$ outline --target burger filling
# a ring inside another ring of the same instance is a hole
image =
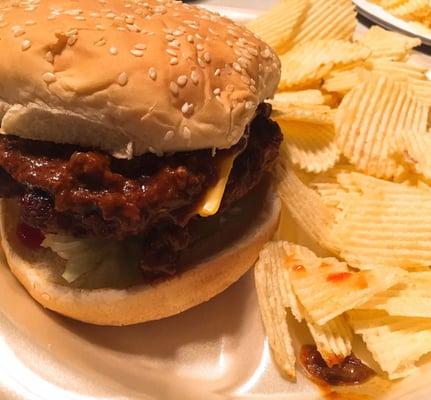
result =
[[[108,240],[118,243],[139,242],[139,264],[144,271],[154,271],[154,277],[158,277],[163,266],[163,273],[174,273],[176,260],[181,252],[197,239],[191,227],[207,216],[225,211],[257,185],[266,171],[271,168],[277,156],[282,137],[278,125],[269,119],[271,111],[270,104],[261,104],[240,141],[230,149],[213,151],[203,150],[167,154],[161,157],[153,154],[147,154],[128,160],[120,160],[101,152],[76,146],[27,140],[7,135],[0,136],[0,197],[17,197],[20,210],[19,233],[21,237],[47,237],[44,242],[60,254],[70,248],[63,237],[74,238],[82,245],[92,240]]]

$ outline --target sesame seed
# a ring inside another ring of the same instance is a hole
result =
[[[118,49],[116,47],[112,46],[113,47],[110,47],[109,51],[111,55],[117,55],[118,53]]]
[[[181,44],[178,40],[175,39],[175,40],[168,43],[168,46],[176,48],[179,48]]]
[[[96,12],[91,12],[88,14],[92,17],[97,18],[101,16],[100,13]]]
[[[140,50],[144,50],[148,47],[143,43],[139,43],[134,46],[136,50],[137,49]]]
[[[164,139],[166,141],[168,141],[173,138],[174,134],[174,131],[170,130],[165,134]]]
[[[170,89],[173,95],[174,94],[175,96],[179,94],[179,89],[178,85],[174,82],[170,82]]]
[[[219,33],[218,32],[214,30],[210,27],[208,30],[209,30],[209,32],[216,36],[219,36]]]
[[[80,21],[85,21],[86,19],[85,17],[81,16],[75,16],[74,19]]]
[[[105,26],[100,24],[97,24],[96,27],[97,30],[102,31],[106,30]]]
[[[56,81],[56,77],[53,73],[49,72],[47,72],[43,74],[42,77],[45,82],[49,84],[54,82]]]
[[[211,59],[209,52],[205,52],[203,55],[203,57],[205,61],[205,62],[210,63]]]
[[[52,52],[50,51],[49,50],[46,54],[45,58],[49,63],[53,63],[54,61],[54,56]]]
[[[247,101],[245,104],[245,108],[248,110],[254,109],[255,108],[255,104],[251,101]]]
[[[94,45],[98,47],[101,47],[105,45],[106,43],[106,39],[102,37],[102,39],[101,37],[98,41],[94,42]]]
[[[142,50],[133,49],[129,51],[131,52],[130,53],[135,56],[137,57],[141,57],[145,54],[144,53]]]
[[[199,65],[201,68],[205,68],[205,64],[206,65],[204,61],[200,58],[198,58],[197,61]]]
[[[82,10],[78,9],[73,9],[71,10],[65,11],[65,14],[72,16],[80,16],[78,15],[82,14]]]
[[[184,127],[183,131],[183,135],[185,139],[189,140],[191,137],[191,133],[190,129],[186,126],[187,127]]]
[[[176,57],[172,57],[170,60],[170,65],[177,65],[178,63],[178,58]]]
[[[177,56],[177,52],[172,49],[167,49],[166,52],[170,55],[175,57]]]
[[[184,103],[181,109],[182,113],[185,115],[189,114],[193,112],[193,104],[190,104],[186,102],[187,103]]]
[[[196,48],[199,52],[200,51],[204,50],[204,46],[200,43],[199,42],[196,46]]]
[[[177,80],[177,84],[181,87],[183,87],[187,84],[188,78],[186,75],[182,75],[180,76],[179,76]]]
[[[156,80],[157,78],[157,70],[153,67],[152,66],[149,70],[149,76],[152,80]]]
[[[70,36],[67,41],[67,43],[69,46],[73,46],[76,42],[77,41],[77,37],[75,34],[74,36]]]
[[[220,76],[221,72],[221,70],[220,69],[216,69],[214,73],[215,76]]]
[[[162,6],[158,6],[153,8],[154,13],[161,14],[165,14],[167,11],[166,7]]]
[[[134,17],[127,17],[125,21],[127,24],[133,24],[134,22]]]
[[[67,37],[70,37],[78,34],[78,30],[76,29],[73,29],[69,30],[66,34]]]
[[[138,32],[139,30],[137,26],[136,25],[128,24],[126,25],[128,30],[132,32]]]
[[[36,23],[36,22],[32,20],[27,20],[26,22],[25,20],[25,25],[29,26],[37,24]]]
[[[21,47],[22,51],[24,51],[30,48],[31,46],[31,42],[29,40],[25,40],[21,43]]]
[[[194,84],[197,84],[198,82],[198,75],[196,71],[192,71],[191,74],[191,79]]]
[[[125,86],[127,84],[128,80],[128,76],[126,72],[123,72],[119,74],[117,78],[117,83],[121,86]]]
[[[220,95],[221,91],[220,88],[216,88],[216,90],[215,88],[213,92],[215,96]]]
[[[244,50],[242,53],[243,57],[248,58],[246,59],[252,61],[253,59],[253,58],[247,50]]]
[[[57,15],[54,15],[52,14],[48,16],[47,19],[49,20],[53,20],[57,18]]]
[[[180,30],[175,30],[172,34],[175,36],[179,36],[183,35],[183,32]]]
[[[114,13],[110,12],[105,15],[107,17],[105,18],[114,19],[116,15]]]
[[[194,41],[194,40],[193,36],[189,34],[187,37],[187,41],[190,43],[193,43]]]
[[[257,92],[257,91],[256,87],[252,85],[251,87],[250,85],[250,91],[251,89],[252,93],[256,94]]]
[[[247,84],[250,84],[250,79],[246,76],[242,75],[241,77],[241,81]]]
[[[127,29],[123,27],[117,27],[116,30],[119,31],[123,31],[121,32],[127,31]]]
[[[265,59],[270,58],[271,54],[271,52],[267,47],[265,50],[261,52],[261,56]]]
[[[259,64],[258,67],[259,72],[263,72],[264,68],[262,64]]]
[[[233,69],[238,72],[241,72],[242,70],[241,65],[236,62],[234,62],[233,65]]]
[[[24,29],[20,26],[14,26],[11,28],[12,34],[13,32],[14,37],[18,37],[25,34],[26,33]]]

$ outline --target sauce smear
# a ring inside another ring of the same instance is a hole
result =
[[[27,247],[33,249],[39,248],[45,237],[42,232],[38,229],[24,223],[20,223],[17,225],[16,232],[17,236],[21,243]]]
[[[352,273],[350,272],[342,272],[338,273],[333,273],[328,275],[327,280],[329,282],[340,282],[350,278],[352,275]]]
[[[300,358],[301,363],[309,374],[316,380],[335,386],[344,385],[354,385],[363,383],[375,375],[374,371],[363,363],[353,355],[347,356],[342,363],[329,367],[325,362],[315,346],[313,345],[305,345],[301,347]]]

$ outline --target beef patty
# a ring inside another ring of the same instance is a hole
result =
[[[101,152],[74,146],[27,140],[11,136],[0,136],[0,197],[18,197],[21,208],[21,221],[46,233],[61,233],[81,237],[91,236],[119,240],[132,236],[144,236],[146,258],[158,257],[164,253],[169,261],[175,253],[187,246],[190,240],[187,225],[191,218],[196,218],[197,208],[208,188],[217,181],[220,162],[233,153],[237,154],[226,188],[220,209],[225,209],[238,200],[258,184],[264,172],[270,168],[277,156],[282,137],[278,125],[269,119],[271,108],[269,104],[261,104],[239,143],[227,150],[218,150],[215,155],[209,150],[174,153],[160,157],[152,154],[147,154],[128,160],[119,160]]]

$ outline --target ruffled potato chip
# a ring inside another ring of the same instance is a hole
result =
[[[381,266],[394,266],[408,269],[431,266],[431,207],[431,192],[415,187],[380,180],[379,187],[361,187],[362,193],[351,193],[341,198],[338,206],[342,211],[337,217],[332,233],[339,240],[340,254],[350,265],[360,269],[374,269]]]
[[[343,40],[337,40],[315,39],[315,40],[299,44],[280,58],[282,63],[280,87],[283,91],[294,87],[307,85],[318,81],[330,71],[334,66],[339,65],[349,64],[359,60],[365,60],[370,54],[370,50],[365,46],[359,43],[353,43]]]
[[[292,40],[297,34],[301,25],[303,22],[310,4],[308,0],[293,0],[291,1],[282,1],[273,6],[268,12],[262,14],[247,24],[248,28],[259,36],[280,54],[284,53],[293,44]]]
[[[417,369],[415,365],[416,361],[422,356],[431,352],[431,319],[402,317],[389,316],[385,311],[359,310],[353,310],[348,312],[349,320],[354,332],[361,335],[367,347],[382,369],[387,372],[390,379],[399,379],[413,374]]]
[[[404,276],[401,282],[395,286],[374,296],[368,301],[357,308],[361,309],[380,310],[386,311],[389,315],[415,317],[431,318],[431,270],[419,272],[410,272]]]
[[[392,178],[401,175],[405,170],[403,166],[394,155],[397,146],[401,139],[402,132],[406,130],[423,130],[427,123],[428,115],[428,107],[416,99],[412,92],[407,88],[407,83],[393,80],[379,74],[372,74],[368,80],[355,88],[346,95],[341,103],[335,118],[336,140],[339,148],[344,156],[361,171],[373,176],[384,178]]]
[[[283,203],[287,208],[294,219],[302,229],[322,247],[332,251],[336,251],[337,245],[334,241],[331,233],[331,229],[335,221],[335,210],[327,206],[319,195],[300,180],[289,161],[289,156],[282,154],[276,169],[278,182],[278,192]]]
[[[372,54],[372,58],[376,58],[392,60],[404,60],[413,48],[419,46],[421,43],[420,39],[407,36],[394,32],[386,30],[377,26],[372,26],[367,32],[358,39],[358,41],[370,48]]]
[[[318,39],[336,39],[351,40],[356,27],[356,14],[354,4],[349,0],[311,0],[309,8],[306,15],[305,20],[302,24],[298,33],[293,41],[293,45],[297,45]]]
[[[323,325],[332,319],[357,306],[366,302],[374,295],[385,290],[399,282],[403,272],[397,268],[383,268],[367,271],[356,272],[349,270],[346,263],[330,258],[320,259],[321,265],[317,268],[311,268],[298,256],[289,258],[287,265],[290,270],[290,277],[294,291],[307,313],[316,324]]]
[[[275,362],[283,373],[290,379],[294,379],[296,376],[295,364],[296,360],[291,337],[288,328],[286,320],[286,312],[287,308],[292,308],[295,298],[289,287],[289,279],[283,279],[282,273],[288,274],[288,271],[281,266],[282,260],[277,254],[284,250],[276,244],[270,244],[260,253],[260,257],[255,267],[255,281],[260,311],[265,329]],[[300,318],[300,314],[298,310],[296,318]],[[296,309],[294,304],[293,309]]]
[[[339,158],[339,153],[334,140],[335,134],[333,126],[327,124],[323,125],[310,123],[299,121],[292,121],[278,120],[284,135],[284,140],[282,146],[287,147],[287,153],[292,163],[309,172],[317,173],[325,171],[333,167]]]

